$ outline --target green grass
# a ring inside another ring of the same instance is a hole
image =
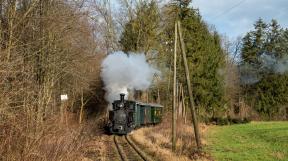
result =
[[[211,154],[214,159],[218,161],[232,160],[233,161],[270,161],[277,160],[284,161],[284,160],[288,161],[288,122],[251,122],[253,123],[246,124],[226,126],[219,126],[211,127],[206,135],[207,144],[208,144],[205,148],[206,151]]]

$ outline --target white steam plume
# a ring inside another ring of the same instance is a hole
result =
[[[262,79],[265,74],[273,73],[274,74],[280,74],[280,75],[284,74],[288,74],[288,57],[287,55],[282,57],[275,57],[275,54],[266,52],[264,52],[259,56],[258,60],[259,64],[253,64],[245,63],[240,66],[241,78],[241,82],[245,84],[253,84],[258,82]]]
[[[104,88],[106,92],[105,99],[111,103],[115,100],[119,99],[119,93],[124,93],[127,95],[124,97],[128,98],[128,89],[133,91],[134,90],[144,90],[148,89],[152,82],[154,74],[160,72],[154,68],[147,63],[146,59],[144,54],[130,54],[128,55],[121,51],[119,51],[111,54],[106,57],[102,63],[101,68],[102,66],[101,76],[105,86]]]
[[[261,63],[263,64],[263,68],[264,68],[278,74],[283,74],[287,72],[288,72],[288,56],[285,56],[281,58],[277,58],[271,54],[267,53],[263,53],[260,58]]]

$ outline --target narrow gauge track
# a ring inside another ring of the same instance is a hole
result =
[[[151,159],[146,156],[130,139],[129,137],[125,136],[115,136],[115,134],[113,139],[119,154],[122,160],[123,161],[151,161]]]

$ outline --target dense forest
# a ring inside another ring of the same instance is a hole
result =
[[[241,49],[241,60],[239,66],[241,74],[241,83],[243,96],[247,101],[249,105],[259,112],[260,115],[267,119],[283,119],[287,118],[287,85],[288,59],[287,54],[288,30],[281,27],[276,20],[273,20],[269,23],[265,23],[261,18],[254,23],[255,29],[247,33],[243,39],[243,45]]]
[[[204,21],[199,10],[192,6],[191,0],[173,0],[167,3],[159,2],[152,0],[140,1],[120,0],[116,10],[109,0],[74,1],[66,0],[0,0],[0,160],[44,160],[48,158],[55,160],[79,159],[85,129],[92,117],[92,125],[105,119],[107,103],[104,98],[103,83],[100,76],[101,62],[105,56],[115,51],[120,51],[138,53],[144,53],[148,62],[157,68],[161,73],[146,91],[134,91],[135,99],[144,101],[163,104],[165,108],[165,112],[169,117],[172,110],[173,87],[174,51],[175,22],[180,21],[182,26],[183,37],[186,50],[193,96],[197,116],[201,122],[209,123],[219,119],[260,120],[288,120],[288,29],[282,28],[275,19],[265,23],[261,18],[254,23],[254,29],[235,41],[231,41],[218,33],[214,27]],[[181,48],[178,44],[177,76],[177,112],[189,120],[191,116],[187,111],[190,105],[184,66],[181,56]],[[62,101],[60,95],[68,95],[68,100]],[[53,142],[48,138],[54,138]]]

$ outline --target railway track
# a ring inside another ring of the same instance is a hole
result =
[[[147,155],[140,150],[128,136],[113,136],[113,139],[118,152],[122,161],[152,161],[152,159],[148,157],[147,156]]]

